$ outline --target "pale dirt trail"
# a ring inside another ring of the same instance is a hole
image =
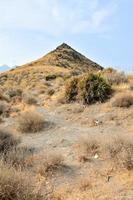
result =
[[[55,111],[49,111],[43,108],[38,108],[38,110],[44,117],[48,122],[49,123],[48,127],[43,130],[42,132],[35,134],[26,134],[22,136],[22,143],[26,145],[31,146],[38,149],[54,149],[62,151],[64,149],[66,149],[71,146],[78,141],[81,137],[85,137],[92,134],[96,136],[101,135],[106,136],[104,135],[116,134],[125,131],[119,126],[118,128],[116,125],[108,126],[103,124],[98,126],[91,127],[87,127],[79,124],[79,122],[74,122],[74,123],[65,119],[65,117],[64,117]]]

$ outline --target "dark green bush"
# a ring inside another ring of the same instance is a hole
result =
[[[112,90],[110,84],[107,83],[103,78],[98,75],[94,74],[90,74],[83,76],[80,80],[79,78],[78,89],[78,97],[83,103],[88,104],[94,103],[97,102],[104,102],[110,95]]]
[[[21,96],[22,94],[22,90],[18,88],[12,88],[7,91],[7,95],[11,98],[17,96]]]
[[[78,94],[78,78],[76,77],[71,78],[68,82],[67,81],[65,92],[65,96],[66,102],[69,102],[67,103],[75,101]]]
[[[45,77],[46,81],[48,81],[56,79],[56,75],[54,74],[50,74]]]
[[[85,74],[85,75],[77,77],[70,79],[66,86],[65,95],[66,102],[70,102],[78,100],[83,102],[85,104],[89,104],[97,102],[104,102],[110,95],[112,91],[110,84],[106,82],[107,81],[98,75],[94,74]]]

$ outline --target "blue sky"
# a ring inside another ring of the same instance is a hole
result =
[[[0,0],[0,65],[7,64],[11,66],[16,65],[20,65],[33,60],[37,59],[63,42],[67,43],[91,59],[106,67],[112,66],[125,71],[132,72],[133,68],[133,55],[132,51],[133,45],[133,0],[57,0]]]

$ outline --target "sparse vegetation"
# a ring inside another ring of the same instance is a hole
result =
[[[23,113],[22,113],[17,122],[18,124],[18,130],[22,132],[23,133],[35,133],[41,131],[44,127],[44,125],[45,121],[43,116],[37,112],[35,111],[27,111]]]
[[[78,93],[78,78],[76,77],[71,78],[68,82],[67,82],[65,90],[65,96],[66,102],[72,102],[76,100]]]
[[[20,141],[20,139],[16,137],[13,136],[9,131],[2,129],[0,129],[0,153],[5,153],[7,152],[17,145]]]
[[[8,104],[4,101],[0,101],[0,115],[2,115],[6,116],[9,112],[9,108]]]
[[[3,161],[7,164],[14,167],[15,168],[20,169],[18,168],[25,169],[27,167],[31,166],[31,162],[28,161],[31,159],[27,160],[29,159],[27,158],[31,158],[34,152],[34,149],[32,148],[30,148],[26,146],[16,146],[14,147],[3,156]]]
[[[24,95],[23,98],[23,102],[30,105],[36,105],[37,103],[37,101],[35,97],[29,94],[28,95]]]
[[[117,70],[110,68],[105,69],[102,73],[103,75],[103,76],[109,83],[113,85],[113,84],[118,85],[123,83],[127,83],[128,82],[128,78],[127,77],[124,73],[125,72],[118,72]]]
[[[77,154],[78,152],[78,158],[80,162],[84,162],[88,160],[89,159],[93,158],[97,153],[100,153],[100,149],[101,147],[99,142],[95,138],[89,137],[87,138],[81,138],[78,143]]]
[[[62,156],[59,154],[57,154],[53,152],[54,153],[48,153],[42,157],[43,163],[39,166],[38,171],[42,176],[46,176],[51,175],[58,169],[63,166],[63,162],[64,160],[63,156]]]
[[[125,169],[131,171],[129,170],[133,170],[133,156],[132,158],[133,152],[133,142],[128,138],[119,135],[112,137],[112,139],[108,141],[107,140],[103,141],[100,138],[99,141],[94,137],[90,137],[82,139],[80,139],[78,144],[76,146],[76,150],[78,157],[79,161],[82,162],[90,161],[96,158],[96,159],[101,158],[106,161],[107,159],[109,163],[110,162],[113,162],[116,169]]]
[[[133,90],[133,83],[130,83],[129,88],[131,90]]]
[[[133,142],[126,138],[122,137],[118,137],[114,138],[112,142],[107,146],[107,150],[109,153],[111,159],[113,160],[117,167],[127,168],[125,169],[129,170],[133,170]]]
[[[33,182],[30,177],[23,173],[5,165],[1,162],[0,165],[0,199],[3,200],[40,200],[42,199],[41,195],[38,194],[34,192],[34,187],[32,186]]]
[[[0,101],[4,101],[9,102],[9,98],[5,95],[3,91],[0,91]]]
[[[21,96],[22,94],[22,90],[18,88],[12,88],[8,90],[6,94],[11,98],[17,96]]]
[[[133,95],[131,94],[127,94],[123,93],[125,94],[121,94],[115,97],[114,101],[112,103],[113,106],[116,107],[120,107],[127,108],[133,105]]]
[[[95,200],[100,199],[113,199],[115,194],[116,199],[123,198],[128,199],[132,193],[133,183],[133,147],[132,136],[133,128],[132,124],[133,118],[133,99],[132,90],[133,76],[127,78],[125,74],[118,72],[112,68],[103,70],[100,66],[92,62],[66,45],[64,44],[53,52],[45,56],[41,59],[23,66],[18,67],[13,70],[0,74],[0,179],[0,200],[64,200],[91,199]],[[113,96],[114,97],[108,102],[107,99]],[[120,109],[119,107],[124,107],[128,109]],[[101,102],[107,102],[102,105]],[[16,136],[20,136],[21,140]]]

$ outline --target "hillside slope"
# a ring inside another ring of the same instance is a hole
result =
[[[64,81],[68,77],[86,72],[93,71],[98,71],[103,69],[101,66],[82,55],[66,44],[64,42],[63,44],[57,47],[57,48],[41,58],[37,60],[27,64],[23,65],[11,70],[7,73],[3,73],[0,77],[0,84],[5,87],[15,86],[14,87],[18,86],[23,87],[30,89],[32,89],[36,87],[41,85],[42,88],[45,84],[44,81],[46,80],[48,76],[53,77],[52,80],[57,80],[57,78],[63,79]]]
[[[82,71],[95,70],[99,70],[103,69],[100,65],[92,61],[81,54],[72,48],[68,45],[64,43],[63,43],[54,50],[49,53],[41,58],[35,61],[25,65],[22,67],[36,66],[40,65],[41,66],[46,66],[61,67],[78,70]]]

